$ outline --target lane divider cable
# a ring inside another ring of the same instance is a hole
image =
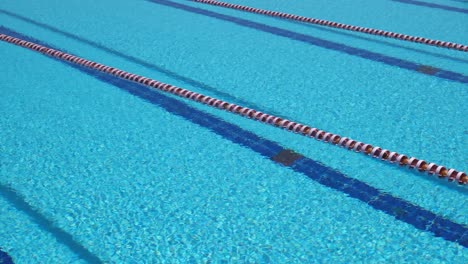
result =
[[[375,35],[412,42],[451,49],[466,52],[468,52],[468,45],[459,44],[455,43],[425,38],[423,37],[413,36],[377,29],[363,27],[345,24],[331,21],[314,18],[310,18],[302,16],[280,12],[261,9],[246,6],[211,0],[192,0],[201,3],[224,7],[234,9],[260,14],[303,22],[307,23],[336,28],[368,34]]]
[[[217,108],[277,127],[308,137],[314,138],[321,141],[335,145],[385,161],[403,166],[409,168],[415,168],[430,175],[436,175],[441,178],[464,185],[468,184],[468,177],[466,173],[432,163],[412,157],[358,141],[299,123],[285,119],[249,108],[234,104],[175,86],[108,66],[34,43],[4,34],[0,34],[0,40],[20,46],[46,55],[64,61],[103,72],[116,77],[134,82],[188,99]]]

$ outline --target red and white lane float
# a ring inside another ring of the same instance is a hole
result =
[[[286,13],[267,10],[234,4],[211,0],[192,0],[197,2],[234,9],[255,13],[276,17],[299,21],[314,24],[331,27],[352,31],[375,35],[407,41],[440,47],[467,52],[468,52],[468,45],[459,44],[450,42],[429,39],[427,38],[407,35],[393,32],[370,28],[363,27],[344,24],[336,22],[313,18],[310,18]]]
[[[448,169],[443,166],[421,160],[374,146],[322,130],[265,113],[252,109],[234,104],[191,91],[118,69],[88,60],[57,50],[27,41],[3,34],[0,34],[0,40],[33,50],[55,58],[89,68],[131,81],[185,98],[240,115],[252,119],[275,126],[309,137],[357,152],[363,153],[371,157],[410,168],[414,168],[422,172],[462,184],[468,184],[468,177],[466,173],[458,171],[454,169]]]

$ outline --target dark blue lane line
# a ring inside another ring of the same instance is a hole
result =
[[[302,174],[319,183],[368,204],[373,208],[411,225],[420,230],[431,232],[436,236],[459,244],[468,248],[468,228],[400,198],[393,196],[363,182],[349,177],[318,162],[299,154],[286,162],[291,169]],[[102,81],[115,86],[129,93],[139,97],[174,114],[215,133],[227,140],[245,147],[275,162],[281,152],[289,151],[277,143],[261,137],[236,125],[230,123],[212,115],[192,107],[183,102],[138,84],[60,60],[55,59]],[[55,48],[47,44],[5,28],[0,28],[0,32],[49,47]],[[278,164],[285,164],[277,160]]]
[[[413,71],[422,74],[425,74],[417,71],[417,69],[422,65],[417,63],[362,49],[349,46],[339,43],[326,40],[296,32],[248,20],[203,9],[165,0],[146,0],[149,2],[167,6],[193,13],[198,14],[250,28],[298,41],[312,45],[344,53],[377,62]],[[432,76],[462,83],[468,83],[468,76],[458,73],[438,68],[438,72]]]
[[[36,209],[25,201],[23,197],[13,189],[0,183],[0,196],[2,197],[12,205],[18,210],[26,214],[35,223],[43,230],[48,232],[55,237],[58,242],[66,246],[80,258],[90,263],[103,263],[97,256],[92,253],[86,248],[74,239],[73,236],[54,224],[53,222],[40,213],[40,211]],[[0,32],[4,31],[0,27]]]
[[[12,264],[14,263],[12,259],[6,252],[2,251],[1,247],[0,249],[0,264]]]
[[[201,89],[210,92],[220,98],[224,98],[228,101],[249,107],[249,108],[258,109],[264,112],[268,112],[287,119],[291,119],[290,117],[282,116],[274,111],[257,105],[254,103],[218,89],[200,81],[184,76],[139,58],[126,54],[105,46],[96,42],[74,34],[64,31],[49,25],[45,24],[6,10],[0,9],[0,13],[34,25],[48,30],[93,47],[100,50],[139,65],[148,69],[162,73],[171,78]]]
[[[408,0],[393,0],[391,1],[407,4],[422,6],[432,8],[450,11],[463,13],[468,14],[468,9],[466,9],[454,7],[438,4],[425,2],[424,1]]]

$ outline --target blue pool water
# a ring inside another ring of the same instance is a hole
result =
[[[467,229],[466,189],[411,171],[386,164],[348,151],[221,111],[171,96],[144,91],[142,87],[69,65],[8,43],[0,42],[1,71],[0,86],[0,262],[6,253],[17,263],[147,262],[204,263],[367,262],[466,263]],[[298,23],[183,0],[91,1],[6,1],[0,3],[0,33],[13,33],[79,56],[229,101],[272,113],[379,146],[466,171],[467,115],[468,54],[460,52]],[[405,1],[250,1],[230,0],[239,4],[466,44],[468,40],[468,15],[445,8],[436,8]],[[304,155],[291,166],[283,166],[270,159],[283,149],[291,149]],[[423,1],[427,3],[468,9],[461,1]],[[415,69],[419,64],[441,69],[436,75],[422,74]]]

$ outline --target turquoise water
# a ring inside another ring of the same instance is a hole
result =
[[[466,263],[466,247],[416,228],[343,193],[324,186],[241,145],[234,143],[204,127],[57,61],[1,41],[0,152],[0,183],[3,187],[0,198],[0,247],[18,263],[78,263],[96,260],[114,263],[158,262],[269,263],[331,262],[336,263],[365,262]],[[461,74],[468,76],[468,57],[466,53],[297,23],[188,1],[6,1],[0,4],[0,25],[82,57],[216,97],[276,114],[336,133],[467,172],[467,84],[412,71],[268,32],[262,28],[245,26],[175,7],[171,2],[251,21]],[[466,189],[427,176],[379,162],[366,157],[195,103],[184,101],[189,106],[229,122],[392,195],[422,207],[456,223],[467,225]],[[231,0],[235,3],[466,44],[468,40],[468,14],[390,1],[249,1]],[[439,0],[431,2],[468,9],[465,3]]]

